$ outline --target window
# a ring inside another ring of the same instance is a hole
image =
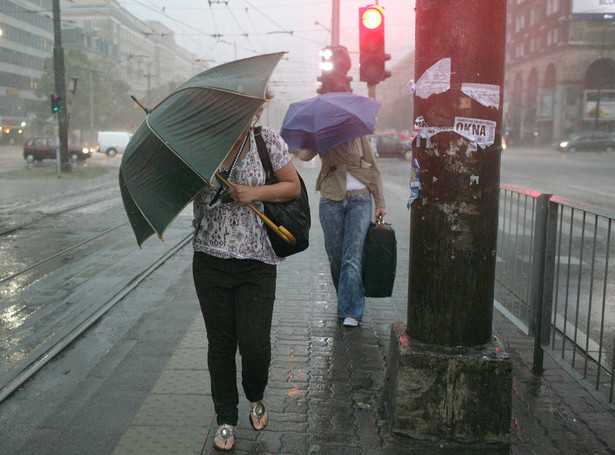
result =
[[[95,30],[99,30],[100,28],[100,21],[98,19],[94,19],[93,21],[92,19],[92,29]]]
[[[547,34],[547,46],[554,45],[558,43],[559,41],[559,28],[554,28],[550,30],[549,30]]]

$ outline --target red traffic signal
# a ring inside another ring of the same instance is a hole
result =
[[[361,16],[360,18],[362,26],[370,30],[378,29],[380,27],[384,28],[383,21],[384,23],[384,9],[381,7],[376,5],[373,5],[361,8],[360,7]]]
[[[390,59],[390,55],[385,53],[385,39],[384,8],[377,5],[371,5],[359,8],[359,38],[360,60],[360,80],[374,85],[390,76],[390,72],[385,70],[385,62]]]
[[[330,92],[351,92],[350,83],[353,77],[346,76],[351,67],[351,60],[346,46],[329,46],[321,51],[321,60],[320,67],[322,71],[321,75],[316,79],[321,82],[321,86],[318,90],[319,95]]]

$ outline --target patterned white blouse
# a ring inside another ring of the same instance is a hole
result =
[[[210,207],[209,204],[219,185],[216,178],[214,188],[206,188],[200,192],[194,200],[193,206],[194,216],[193,225],[195,229],[193,243],[194,251],[207,253],[212,256],[226,259],[231,258],[258,260],[268,264],[278,264],[284,260],[277,256],[271,246],[264,223],[247,205],[235,202],[219,203]],[[237,162],[229,180],[234,183],[252,186],[264,185],[266,176],[259,156],[253,130],[249,131],[249,150],[245,158]],[[267,145],[274,172],[291,161],[287,144],[275,130],[263,126],[261,133]],[[253,205],[262,212],[263,203],[255,201]]]

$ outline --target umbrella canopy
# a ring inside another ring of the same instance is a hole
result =
[[[119,181],[124,206],[139,245],[155,233],[161,238],[166,228],[185,207],[211,180],[214,174],[237,140],[252,120],[254,115],[266,100],[265,91],[271,75],[284,53],[273,53],[230,62],[207,70],[191,78],[150,111],[131,139],[123,156],[120,168]]]
[[[280,133],[291,149],[308,149],[315,150],[321,155],[331,148],[349,141],[352,139],[373,133],[377,114],[381,103],[369,98],[345,92],[332,92],[291,104],[286,114]]]

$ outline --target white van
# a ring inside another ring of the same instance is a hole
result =
[[[98,134],[98,142],[97,151],[101,153],[105,153],[107,156],[112,157],[118,154],[124,153],[126,147],[132,136],[131,133],[116,131],[100,131]]]

